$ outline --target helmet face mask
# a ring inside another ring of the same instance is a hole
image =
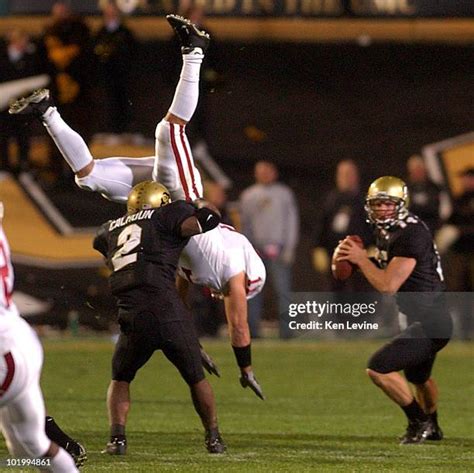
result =
[[[171,203],[171,197],[166,187],[159,183],[154,181],[143,181],[133,187],[129,194],[127,204],[127,209],[128,213],[134,213],[143,210],[162,207]]]
[[[384,176],[374,181],[369,188],[366,199],[365,209],[367,213],[369,222],[375,224],[378,228],[388,229],[407,217],[408,213],[408,193],[406,184],[401,179],[391,176]]]

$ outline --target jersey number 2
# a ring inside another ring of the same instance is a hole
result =
[[[131,253],[141,242],[142,231],[141,227],[136,224],[132,224],[124,228],[118,237],[117,242],[118,248],[111,260],[113,265],[114,271],[117,271],[128,265],[137,261],[137,252]]]

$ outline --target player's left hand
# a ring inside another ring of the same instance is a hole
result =
[[[217,366],[213,360],[205,351],[201,346],[200,350],[201,354],[201,360],[203,367],[207,370],[209,374],[213,374],[217,376],[218,377],[220,377],[220,373]]]
[[[256,379],[253,373],[253,371],[248,371],[250,372],[242,372],[242,374],[240,378],[240,383],[243,388],[250,387],[254,392],[260,399],[265,400],[265,397],[263,393],[262,389],[260,385]]]
[[[362,248],[355,242],[349,238],[345,238],[338,246],[338,252],[337,261],[348,261],[358,266],[360,262],[368,258],[366,249]]]

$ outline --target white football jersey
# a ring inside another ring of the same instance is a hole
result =
[[[261,291],[265,283],[266,273],[264,264],[247,238],[238,232],[230,225],[220,224],[216,228],[208,232],[192,237],[182,253],[178,265],[178,274],[185,279],[193,283],[209,287],[218,292],[222,292],[231,277],[241,272],[245,272],[247,279],[247,298],[250,299]]]
[[[19,314],[17,309],[12,299],[14,280],[14,274],[11,262],[10,249],[9,245],[1,224],[0,225],[0,333],[9,330],[14,324],[18,322]]]

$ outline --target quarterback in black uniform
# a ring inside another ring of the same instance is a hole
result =
[[[118,319],[121,331],[112,362],[112,378],[107,395],[107,402],[111,432],[111,439],[103,453],[126,454],[125,426],[130,406],[130,395],[129,386],[138,371],[149,359],[155,350],[161,349],[167,358],[175,365],[190,388],[193,403],[206,431],[206,447],[210,453],[223,453],[225,447],[218,430],[215,403],[212,390],[203,373],[199,343],[190,314],[179,297],[174,283],[179,255],[191,236],[213,229],[219,224],[220,216],[208,207],[183,201],[172,202],[166,188],[157,182],[145,181],[135,186],[129,194],[127,206],[128,213],[122,217],[108,222],[101,226],[94,241],[94,248],[104,255],[111,272],[110,285],[118,306]]]
[[[347,238],[341,245],[339,260],[347,260],[358,266],[371,285],[380,292],[395,294],[400,311],[406,318],[406,328],[395,338],[376,352],[369,361],[367,372],[372,381],[402,408],[408,418],[409,424],[401,443],[420,443],[426,440],[441,440],[443,435],[437,421],[438,390],[431,373],[437,352],[448,343],[452,330],[452,322],[445,303],[443,275],[437,250],[429,230],[422,220],[408,211],[408,196],[406,184],[396,177],[386,176],[374,181],[369,188],[366,200],[366,209],[369,220],[375,225],[378,253],[376,266],[368,257],[366,251]],[[416,387],[416,399],[412,393],[407,381]],[[399,373],[403,369],[406,380]]]

